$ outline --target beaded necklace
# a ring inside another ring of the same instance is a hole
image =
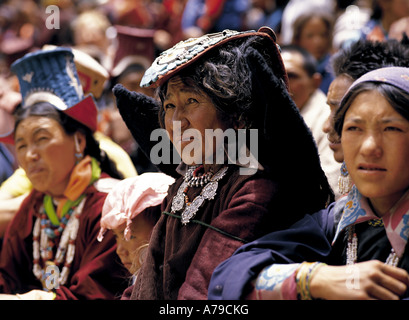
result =
[[[358,239],[355,230],[355,225],[350,225],[347,230],[348,234],[347,255],[347,259],[346,264],[349,265],[355,264],[357,261],[357,257]],[[385,264],[396,266],[399,262],[399,258],[393,248],[392,247],[391,252],[386,260]]]
[[[84,197],[77,207],[70,208],[61,220],[59,226],[53,227],[45,212],[44,207],[40,208],[42,212],[35,222],[33,232],[33,274],[42,282],[44,290],[50,290],[50,283],[46,283],[50,274],[50,270],[47,270],[49,266],[55,266],[59,268],[65,257],[65,261],[61,272],[58,276],[58,282],[51,285],[55,288],[66,283],[74,256],[75,250],[75,241],[78,233],[79,223],[79,217],[82,212],[86,198]],[[53,253],[55,244],[59,236],[60,238],[56,252],[55,257]],[[44,267],[40,267],[40,260],[44,261]]]
[[[189,187],[199,187],[199,186],[203,187],[205,185],[204,184],[208,183],[211,178],[213,175],[213,171],[211,170],[205,173],[199,174],[200,171],[204,170],[204,165],[199,165],[201,166],[193,166],[190,168],[194,170],[188,170],[186,174],[185,179],[186,180]]]
[[[200,179],[199,183],[195,176],[198,171],[198,166],[193,166],[188,168],[184,179],[172,201],[171,212],[174,213],[183,209],[181,222],[185,226],[194,217],[199,209],[203,204],[205,200],[213,200],[216,194],[218,186],[218,181],[222,179],[228,170],[227,166],[222,168],[215,174],[210,173],[207,178]],[[188,186],[204,186],[200,194],[190,202],[187,195]]]

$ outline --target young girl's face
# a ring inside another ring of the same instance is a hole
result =
[[[305,24],[301,32],[298,45],[305,49],[309,52],[318,60],[324,57],[324,55],[328,53],[330,49],[330,32],[325,22],[321,18],[317,17],[313,17],[307,22]]]
[[[346,164],[351,177],[361,194],[369,198],[376,211],[381,215],[385,213],[400,199],[409,186],[409,121],[397,112],[379,92],[373,90],[361,93],[355,98],[345,115],[341,140]]]
[[[149,241],[153,225],[143,217],[143,214],[140,214],[133,219],[130,226],[131,232],[131,236],[128,242],[124,237],[124,233],[125,225],[120,228],[113,230],[116,238],[117,243],[117,247],[116,251],[124,266],[133,274],[140,268],[140,262],[143,254],[145,250],[142,250],[145,248]]]
[[[335,160],[340,163],[344,162],[344,157],[341,144],[340,138],[336,132],[334,126],[334,118],[336,113],[339,108],[342,99],[345,94],[350,86],[352,85],[353,81],[349,76],[342,74],[334,79],[329,87],[327,95],[327,104],[329,107],[331,112],[323,127],[323,132],[327,134],[327,138],[329,142],[329,148],[333,151]]]

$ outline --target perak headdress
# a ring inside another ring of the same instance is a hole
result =
[[[285,69],[279,51],[279,47],[276,43],[276,36],[273,30],[267,27],[262,27],[257,32],[252,30],[242,32],[231,30],[226,30],[216,33],[204,35],[198,38],[191,38],[180,42],[171,48],[165,51],[158,56],[150,67],[146,72],[141,82],[141,87],[157,87],[182,69],[192,64],[208,52],[221,45],[227,42],[233,41],[237,39],[256,35],[264,37],[268,39],[275,44],[275,52],[270,53],[277,57],[277,61],[282,72],[282,75],[287,82]]]

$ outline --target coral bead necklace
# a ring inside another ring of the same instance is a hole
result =
[[[84,197],[78,205],[69,209],[67,213],[62,217],[59,226],[53,227],[44,210],[36,220],[34,225],[33,234],[33,274],[42,282],[44,290],[50,290],[66,283],[74,256],[75,250],[75,241],[77,237],[79,225],[79,218],[83,208],[86,198]],[[55,266],[59,268],[63,263],[62,269],[58,276],[58,283],[52,283],[47,279],[50,274],[48,267]],[[58,246],[54,257],[54,249],[58,242]],[[40,265],[43,260],[43,267]]]

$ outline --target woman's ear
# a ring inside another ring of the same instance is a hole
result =
[[[77,131],[74,135],[75,148],[75,152],[77,153],[84,154],[84,152],[86,145],[86,137],[84,133],[79,131]]]

